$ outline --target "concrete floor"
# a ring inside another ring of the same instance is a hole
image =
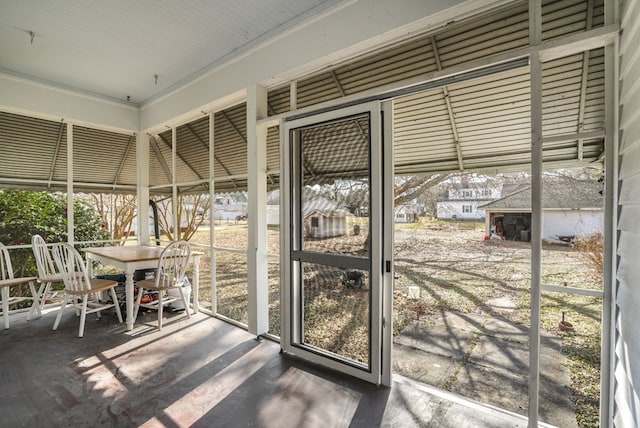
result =
[[[399,376],[391,388],[377,387],[304,362],[294,357],[280,354],[279,344],[265,339],[258,340],[244,330],[203,314],[198,314],[187,320],[183,314],[167,314],[162,332],[157,331],[155,313],[141,314],[133,331],[129,332],[109,313],[100,320],[88,315],[84,338],[77,338],[78,320],[72,311],[67,311],[58,331],[51,331],[56,312],[48,311],[39,319],[26,321],[24,314],[11,314],[11,329],[0,331],[0,426],[5,427],[187,427],[446,427],[526,427],[526,420],[522,417],[436,390]]]

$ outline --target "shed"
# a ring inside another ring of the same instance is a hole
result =
[[[604,222],[604,214],[602,190],[602,184],[591,180],[586,181],[568,178],[554,177],[543,179],[542,196],[542,239],[551,242],[566,242],[575,237],[584,237],[603,232]],[[529,241],[530,237],[531,217],[531,184],[504,184],[502,193],[504,197],[480,206],[486,211],[485,230],[486,236],[497,235],[509,240]]]
[[[304,219],[305,236],[313,238],[328,238],[345,235],[346,233],[346,219],[349,211],[339,209],[333,210],[321,210],[315,209],[305,214]]]

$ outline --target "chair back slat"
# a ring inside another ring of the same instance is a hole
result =
[[[53,276],[57,274],[55,263],[47,246],[45,240],[38,234],[32,236],[32,248],[36,261],[39,278],[45,278]]]
[[[171,242],[163,251],[159,259],[156,277],[156,287],[162,289],[174,288],[183,286],[187,267],[191,253],[191,246],[186,240],[179,240]]]
[[[91,285],[84,262],[80,254],[72,245],[65,243],[54,244],[52,251],[57,267],[61,274],[66,289],[74,292],[87,291],[91,289]]]
[[[1,275],[0,279],[4,280],[9,279],[13,279],[14,275],[10,257],[7,249],[4,244],[0,243],[0,275]]]

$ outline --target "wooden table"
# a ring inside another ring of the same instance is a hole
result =
[[[157,267],[157,264],[164,247],[156,246],[110,246],[108,247],[92,247],[83,249],[87,256],[88,261],[94,260],[120,268],[124,271],[126,279],[125,285],[126,305],[126,322],[128,330],[132,330],[134,322],[134,280],[133,275],[136,270],[153,268]],[[194,311],[198,312],[197,301],[199,282],[199,267],[201,252],[192,251],[191,256],[191,261],[193,264],[193,275],[192,294],[195,296],[193,300],[195,302],[193,306]],[[90,270],[92,263],[88,263]]]

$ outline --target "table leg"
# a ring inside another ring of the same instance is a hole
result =
[[[125,284],[126,306],[126,318],[127,330],[132,330],[134,323],[134,287],[133,272],[125,272],[126,281]]]

